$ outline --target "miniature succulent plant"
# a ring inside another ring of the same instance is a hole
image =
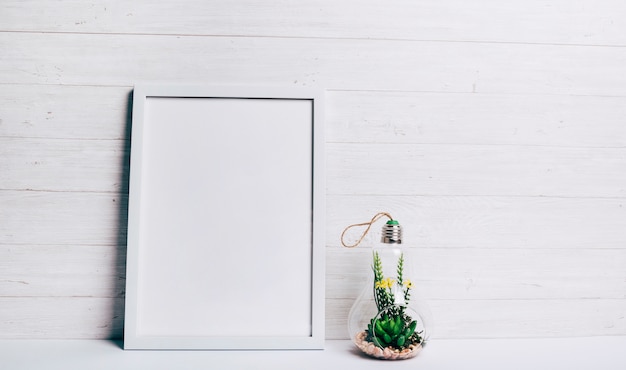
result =
[[[390,316],[385,314],[378,319],[372,319],[370,324],[368,326],[368,332],[371,333],[371,339],[373,343],[382,348],[386,347],[403,348],[407,344],[419,341],[419,335],[415,331],[417,324],[416,320],[410,321],[400,315]]]
[[[367,335],[366,339],[381,348],[390,347],[396,349],[403,349],[412,344],[421,343],[422,339],[419,332],[416,332],[417,322],[405,313],[410,297],[410,290],[413,286],[410,280],[403,280],[404,259],[402,254],[399,258],[397,266],[397,281],[393,279],[384,277],[382,263],[378,253],[374,252],[373,259],[374,283],[374,294],[378,312],[377,316],[371,320],[366,331]],[[402,295],[396,300],[396,294]]]

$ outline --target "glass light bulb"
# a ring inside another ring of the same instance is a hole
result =
[[[425,301],[418,296],[416,287],[417,281],[414,276],[410,249],[402,246],[401,228],[397,221],[391,219],[383,228],[381,242],[372,249],[371,266],[366,284],[349,312],[348,325],[350,337],[358,348],[368,355],[376,358],[393,360],[413,358],[421,351],[431,334],[431,318],[430,311]]]

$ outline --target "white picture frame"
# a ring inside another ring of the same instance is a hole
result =
[[[136,85],[133,94],[130,173],[124,349],[220,350],[225,349],[322,349],[324,344],[324,225],[325,203],[323,109],[323,91],[314,89],[290,88]]]

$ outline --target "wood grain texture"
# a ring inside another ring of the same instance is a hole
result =
[[[434,300],[428,301],[436,322],[434,338],[473,338],[488,337],[493,338],[582,336],[605,335],[620,335],[625,329],[624,309],[626,309],[626,299],[560,300]],[[113,312],[123,312],[123,299],[82,298],[0,298],[1,329],[3,333],[11,333],[14,338],[98,338],[121,337],[123,317]],[[326,321],[327,339],[346,338],[346,319],[353,300],[327,300],[328,317]],[[570,324],[577,321],[575,326]]]
[[[463,195],[621,197],[626,196],[626,184],[622,170],[626,167],[626,148],[596,148],[484,145],[345,143],[328,143],[327,148],[328,194],[365,195]],[[0,188],[65,191],[125,192],[127,188],[129,145],[127,141],[111,140],[84,140],[21,138],[0,138],[0,154],[3,158]],[[516,182],[501,182],[501,178],[515,178]],[[376,178],[389,179],[394,181],[371,181]]]
[[[445,338],[503,338],[588,336],[605,335],[623,335],[626,324],[625,314],[626,300],[622,299],[609,300],[601,299],[579,300],[554,299],[556,300],[433,300],[429,301],[435,324],[432,339]],[[327,338],[342,339],[347,338],[347,316],[352,304],[352,300],[328,300],[326,308],[330,314],[326,326]]]
[[[125,275],[126,247],[120,248],[116,246],[83,246],[61,245],[0,245],[0,290],[5,297],[87,297],[110,298],[123,298],[125,294]]]
[[[339,237],[343,228],[350,224],[365,221],[379,210],[385,210],[404,223],[406,239],[418,247],[435,248],[541,248],[545,249],[560,248],[623,248],[626,243],[626,229],[621,227],[626,216],[625,199],[563,198],[540,197],[430,196],[351,196],[329,195],[327,209],[326,242],[329,247],[340,247]],[[3,221],[0,225],[2,244],[15,244],[126,245],[127,196],[107,193],[81,192],[10,191],[4,189],[0,194],[3,206],[0,211]],[[371,242],[377,233],[366,239]]]
[[[127,189],[132,85],[140,82],[242,85],[317,86],[326,89],[327,195],[326,337],[345,339],[347,313],[367,274],[368,249],[346,250],[339,246],[340,231],[349,224],[365,221],[381,209],[390,212],[405,225],[405,240],[415,248],[420,293],[429,300],[435,321],[435,338],[482,338],[626,335],[626,206],[626,6],[618,0],[532,0],[521,2],[443,0],[435,2],[314,1],[284,2],[241,0],[225,2],[197,0],[170,2],[105,0],[83,1],[4,0],[0,6],[0,304],[0,338],[118,338],[122,336],[128,196]]]
[[[0,154],[3,158],[2,167],[4,171],[0,178],[0,189],[19,189],[65,191],[127,192],[128,182],[129,142],[117,140],[85,140],[63,139],[13,138],[0,138]]]
[[[92,33],[124,33],[218,35],[240,35],[266,37],[365,38],[447,40],[544,43],[625,45],[624,22],[626,15],[618,0],[595,0],[592,5],[587,0],[531,0],[520,2],[444,0],[438,1],[416,2],[408,0],[383,3],[371,0],[345,0],[340,2],[329,0],[303,0],[296,3],[242,0],[224,2],[212,0],[186,0],[173,6],[168,2],[157,3],[147,0],[128,2],[102,0],[86,2],[78,0],[51,3],[43,0],[5,0],[5,8],[0,18],[1,30]]]
[[[626,47],[562,46],[492,43],[377,40],[220,37],[88,34],[8,33],[0,33],[0,47],[6,51],[0,69],[0,83],[129,86],[139,81],[150,82],[202,83],[244,85],[313,85],[332,90],[388,90],[456,92],[538,93],[590,95],[626,95]],[[603,71],[594,74],[587,71]]]
[[[53,192],[0,190],[0,221],[0,245],[9,244],[36,245],[93,245],[126,246],[126,241],[128,200],[127,195],[87,192]]]
[[[326,239],[328,247],[340,247],[340,235],[344,228],[353,223],[364,222],[379,211],[388,211],[404,225],[405,240],[411,245],[420,248],[488,248],[497,253],[497,249],[623,249],[626,244],[626,230],[623,226],[626,219],[626,201],[622,198],[517,197],[471,196],[354,196],[328,195]],[[366,240],[372,245],[378,239],[381,225],[376,225]],[[353,240],[357,239],[359,232],[355,230],[346,236]]]
[[[530,300],[539,299],[626,299],[626,273],[623,268],[626,261],[626,251],[622,249],[515,249],[469,248],[430,248],[416,247],[407,251],[407,275],[412,268],[416,295],[428,300],[473,300],[496,299]],[[361,247],[353,250],[342,248],[328,248],[327,253],[327,299],[356,299],[366,285],[365,281],[371,277],[371,248]]]
[[[526,94],[452,93],[418,92],[342,91],[326,91],[326,134],[329,142],[351,142],[458,144],[529,145],[592,147],[626,147],[626,126],[622,123],[626,112],[626,97]],[[88,139],[126,139],[129,135],[132,87],[126,87],[43,85],[14,85],[0,90],[0,137]]]
[[[123,330],[124,299],[80,297],[0,297],[0,330],[6,338],[24,339],[29,338],[66,338],[79,339],[110,338],[121,338]]]
[[[626,166],[626,148],[566,148],[527,146],[488,145],[398,144],[355,144],[342,143],[327,145],[328,194],[365,195],[479,195],[601,197],[625,197],[626,191],[623,170]]]
[[[121,140],[128,139],[130,131],[131,95],[132,88],[126,87],[76,86],[42,85],[11,85],[0,89],[0,137],[23,138],[89,139],[96,140]]]
[[[348,92],[328,92],[326,135],[333,142],[349,142],[459,144],[514,145],[570,146],[579,147],[626,147],[626,127],[623,123],[626,112],[626,97],[525,94],[488,94],[476,93],[388,92],[362,91]]]

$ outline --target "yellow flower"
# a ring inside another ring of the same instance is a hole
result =
[[[395,282],[396,281],[390,278],[387,278],[376,282],[375,285],[376,288],[383,288],[383,289],[387,288],[391,288]]]
[[[403,283],[404,286],[408,288],[413,288],[413,283],[409,280],[405,280]]]

